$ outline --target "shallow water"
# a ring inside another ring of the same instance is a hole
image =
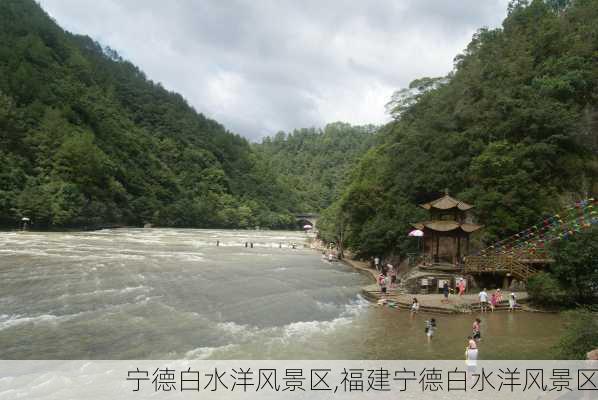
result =
[[[359,296],[361,286],[370,282],[367,278],[342,264],[324,262],[318,253],[302,247],[307,237],[301,232],[157,229],[119,229],[76,233],[0,232],[0,359],[166,359],[170,358],[341,359],[446,359],[462,358],[464,346],[474,315],[439,317],[437,334],[429,344],[424,334],[425,313],[413,317],[406,312],[371,305]],[[559,315],[519,313],[496,313],[484,315],[480,356],[485,359],[550,358],[548,350],[557,340],[561,331]],[[254,248],[245,248],[244,242],[254,242]],[[289,247],[292,242],[300,244],[296,250]]]

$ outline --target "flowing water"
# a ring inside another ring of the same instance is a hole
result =
[[[161,229],[119,229],[74,233],[0,232],[0,359],[165,359],[188,358],[245,359],[460,359],[474,315],[437,316],[438,326],[436,337],[428,343],[424,333],[425,314],[413,316],[406,312],[372,305],[359,296],[360,288],[370,280],[342,263],[328,263],[316,252],[305,247],[307,236],[301,232]],[[533,359],[550,358],[549,350],[557,341],[562,329],[558,314],[496,313],[484,316],[480,357],[487,359]]]

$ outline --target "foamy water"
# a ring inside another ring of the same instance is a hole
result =
[[[119,229],[76,233],[0,233],[0,358],[168,358],[177,357],[202,358],[225,354],[250,354],[269,342],[273,352],[279,343],[297,342],[312,335],[327,334],[350,321],[360,307],[359,289],[365,279],[346,266],[328,263],[307,247],[307,235],[301,232],[238,231],[156,229]]]
[[[465,337],[470,334],[472,315],[438,317],[438,330],[433,342],[428,342],[423,332],[426,315],[412,316],[407,313],[371,305],[359,296],[361,287],[370,282],[363,276],[341,263],[328,263],[316,252],[304,246],[307,238],[304,232],[159,229],[118,229],[76,233],[0,232],[0,358],[9,359],[330,359],[462,358]],[[479,349],[482,358],[551,358],[548,350],[556,341],[560,332],[560,317],[552,315],[494,314],[483,317],[483,341]]]

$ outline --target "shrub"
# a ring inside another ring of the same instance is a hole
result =
[[[541,272],[530,278],[527,284],[528,293],[532,302],[536,304],[547,306],[560,306],[565,305],[568,301],[566,296],[557,279],[550,274],[545,272]]]
[[[585,304],[593,304],[596,300],[598,293],[598,247],[598,226],[594,225],[593,227],[580,233],[568,239],[557,242],[553,250],[554,252],[555,263],[551,266],[551,273],[558,280],[558,284],[567,292],[568,297],[572,298],[575,302]]]
[[[566,321],[566,328],[556,348],[556,354],[559,359],[585,359],[588,352],[594,349],[598,348],[598,313],[587,309],[582,309],[578,310],[565,312]]]

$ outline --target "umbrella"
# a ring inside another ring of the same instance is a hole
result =
[[[311,229],[313,228],[312,225],[307,224],[303,226],[303,229]]]
[[[420,237],[424,236],[424,232],[418,229],[412,230],[414,231],[409,232],[408,236],[416,237]]]
[[[25,221],[30,221],[30,218],[26,217],[24,217],[20,220]]]

